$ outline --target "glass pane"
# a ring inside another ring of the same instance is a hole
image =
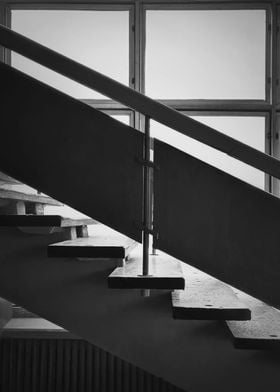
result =
[[[12,15],[12,29],[75,60],[108,76],[128,86],[129,80],[129,11],[88,11],[66,10],[13,10]],[[15,53],[12,53],[12,65],[36,78],[77,98],[89,99],[105,97],[100,94],[86,88]]]
[[[225,154],[168,128],[152,120],[151,125],[151,130],[152,136],[165,142],[201,160],[249,183],[260,188],[264,189],[265,185],[265,177],[264,173]],[[238,117],[196,116],[191,117],[223,133],[247,144],[265,153],[265,117]]]
[[[130,116],[126,114],[122,114],[118,115],[112,115],[110,116],[117,120],[127,125],[130,125]]]
[[[146,18],[146,94],[154,98],[171,99],[265,99],[265,34],[266,10],[158,10],[156,11],[147,11]]]

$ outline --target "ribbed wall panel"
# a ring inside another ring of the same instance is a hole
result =
[[[158,378],[82,340],[66,339],[31,339],[5,338],[0,340],[0,392],[183,392],[160,378]]]

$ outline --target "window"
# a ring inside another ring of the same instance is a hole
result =
[[[264,173],[225,154],[166,127],[152,120],[151,125],[151,130],[152,136],[169,144],[201,160],[249,183],[263,189],[265,188],[265,177]],[[266,132],[265,117],[241,116],[190,116],[193,118],[223,133],[255,148],[263,152],[266,152]]]
[[[169,105],[226,134],[262,151],[279,155],[273,137],[276,133],[275,127],[276,103],[273,99],[273,88],[277,89],[273,76],[273,60],[277,54],[272,43],[273,33],[273,21],[270,7],[265,5],[233,4],[203,3],[190,5],[187,1],[180,4],[164,4],[133,1],[128,5],[114,3],[106,5],[93,1],[92,5],[62,4],[58,6],[46,5],[13,5],[11,12],[11,25],[13,29],[80,62],[156,99],[161,99]],[[76,98],[84,100],[91,105],[125,123],[140,128],[142,115],[131,111],[120,104],[109,100],[100,94],[69,80],[12,52],[11,61],[14,66]],[[230,157],[152,121],[151,130],[154,136],[171,144],[258,187],[268,189],[269,179],[263,173]],[[266,139],[266,134],[272,135],[272,140]]]
[[[153,98],[168,99],[265,99],[266,27],[266,10],[184,10],[146,10],[146,66],[145,70],[146,84],[145,92]]]
[[[12,29],[93,69],[101,72],[124,84],[129,85],[129,11],[67,10],[12,10]],[[104,98],[101,94],[78,84],[15,53],[12,53],[12,65],[38,79],[76,98],[91,99]]]

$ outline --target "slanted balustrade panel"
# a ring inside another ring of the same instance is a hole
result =
[[[142,134],[133,129],[90,107],[1,63],[0,67],[1,103],[1,143],[0,170],[72,207],[136,240],[141,241],[142,165],[136,160],[142,157]]]
[[[280,300],[279,281],[280,277],[279,236],[280,214],[280,200],[273,196],[221,171],[166,144],[155,140],[155,163],[158,168],[155,172],[155,231],[159,233],[155,243],[156,247],[246,292],[256,297],[279,306]]]

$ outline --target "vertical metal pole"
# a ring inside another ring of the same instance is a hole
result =
[[[154,246],[155,242],[154,223],[154,218],[153,220],[154,212],[154,168],[151,168],[150,173],[150,218],[151,227],[153,231],[152,242],[152,253],[150,253],[154,256],[157,255],[155,245]],[[154,161],[154,138],[151,138],[151,149],[153,153],[152,159],[150,160]]]
[[[277,122],[278,115],[277,117],[278,86],[277,88],[278,80],[278,63],[279,59],[278,54],[278,46],[279,24],[278,18],[279,18],[277,5],[274,3],[271,8],[272,12],[271,28],[271,55],[272,59],[271,68],[271,104],[272,108],[271,110],[270,129],[270,133],[271,137],[270,142],[271,155],[279,159],[279,126]],[[274,177],[271,177],[271,192],[275,195],[279,197],[280,195],[280,180]]]
[[[151,146],[150,129],[150,118],[147,116],[145,116],[145,124],[144,147],[144,159],[146,164],[144,166],[144,199],[143,234],[143,275],[149,275],[149,238],[151,227],[151,199],[150,195],[151,193],[150,170],[148,163],[150,160],[150,150]]]

